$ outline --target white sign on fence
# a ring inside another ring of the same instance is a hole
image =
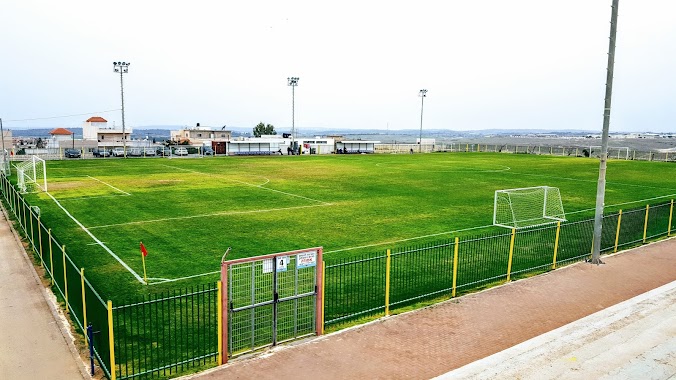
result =
[[[316,251],[312,251],[308,252],[300,253],[297,255],[296,262],[297,268],[302,269],[300,268],[312,267],[316,266]]]

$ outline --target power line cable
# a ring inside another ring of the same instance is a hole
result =
[[[3,120],[6,122],[21,122],[26,121],[47,120],[52,119],[65,118],[79,116],[83,116],[95,114],[100,114],[119,111],[122,109],[112,109],[114,110],[99,111],[77,114],[55,116],[35,118],[21,119],[17,119]]]

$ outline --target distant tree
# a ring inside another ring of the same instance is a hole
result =
[[[275,130],[274,131],[274,126],[270,124],[267,124],[267,125],[262,122],[261,122],[253,128],[253,133],[255,137],[259,137],[263,135],[275,135],[277,134]]]

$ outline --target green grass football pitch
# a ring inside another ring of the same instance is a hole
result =
[[[162,291],[217,279],[221,258],[227,247],[233,247],[229,259],[321,246],[327,259],[355,256],[405,246],[501,230],[491,226],[494,190],[545,185],[559,187],[568,220],[588,218],[593,215],[598,174],[598,159],[482,153],[441,153],[420,155],[362,155],[204,158],[200,159],[134,159],[52,161],[47,164],[49,193],[28,194],[29,203],[40,207],[43,221],[66,248],[76,265],[86,268],[87,276],[104,297],[117,299],[137,294]],[[607,176],[606,211],[639,207],[667,200],[676,193],[675,166],[667,163],[624,161],[610,161]],[[143,273],[139,244],[141,240],[149,252],[146,263],[150,286],[142,285],[138,279]]]

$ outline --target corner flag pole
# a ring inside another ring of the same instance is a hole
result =
[[[147,279],[146,270],[145,258],[147,255],[147,251],[141,240],[140,244],[140,248],[142,257],[143,269],[143,273],[144,281],[147,285],[148,283]]]
[[[592,264],[598,264],[603,263],[600,258],[601,239],[606,180],[607,156],[612,92],[613,76],[618,14],[618,6],[619,0],[612,0],[612,7],[608,57],[606,87],[602,136],[602,151],[600,157],[599,177],[598,181],[594,223],[594,235],[592,255]]]

